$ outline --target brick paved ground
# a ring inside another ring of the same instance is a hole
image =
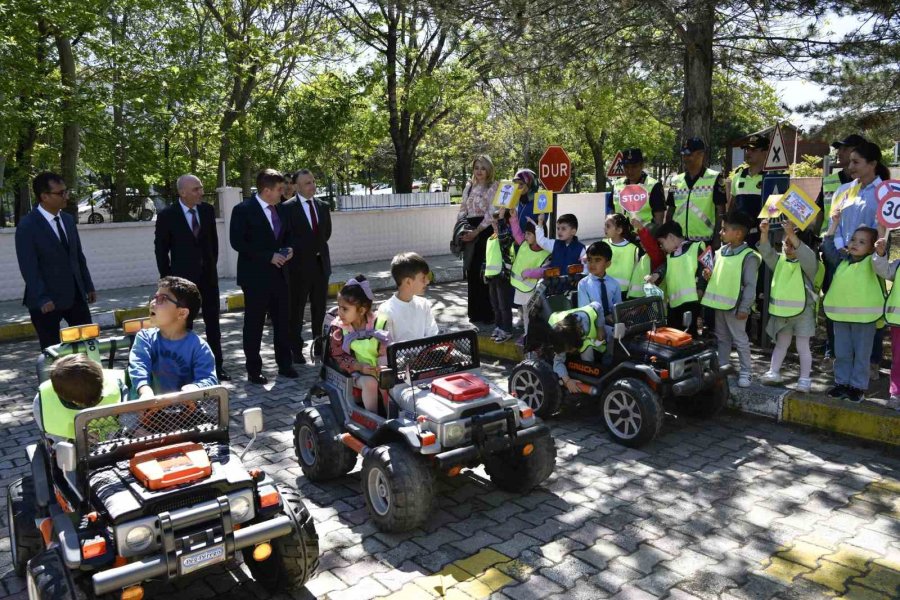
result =
[[[278,380],[262,389],[236,380],[230,388],[235,435],[239,430],[239,411],[249,406],[264,406],[267,429],[248,458],[281,482],[299,487],[315,517],[322,549],[320,570],[304,592],[273,599],[323,597],[358,600],[391,595],[404,598],[451,597],[567,598],[816,598],[844,595],[849,598],[900,598],[900,457],[895,453],[729,413],[709,422],[669,418],[659,439],[638,452],[610,443],[591,407],[569,409],[551,422],[558,450],[556,471],[544,488],[521,498],[497,490],[480,470],[440,482],[441,494],[428,527],[401,535],[382,535],[367,522],[357,471],[335,482],[313,485],[303,477],[293,454],[290,427],[299,402],[315,375],[308,366],[297,381]],[[25,469],[24,446],[36,439],[29,408],[34,390],[34,341],[0,345],[0,484],[4,488]],[[270,598],[237,562],[172,585],[148,585],[148,597],[165,599]],[[0,597],[24,598],[22,583],[11,571],[4,493],[0,502]],[[445,325],[460,321],[459,284],[432,290]],[[240,354],[240,314],[224,318],[226,351],[237,376]],[[495,363],[484,368],[488,376],[503,381],[507,367]],[[247,439],[241,434],[235,441],[241,447]]]

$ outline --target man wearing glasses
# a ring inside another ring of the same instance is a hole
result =
[[[35,177],[32,184],[34,195],[38,203],[33,210],[23,217],[16,230],[15,238],[18,263],[25,285],[23,304],[27,306],[42,349],[59,343],[60,324],[63,319],[70,326],[92,323],[88,304],[96,301],[96,292],[87,265],[73,217],[61,210],[66,206],[69,192],[62,177],[52,172],[42,172]]]

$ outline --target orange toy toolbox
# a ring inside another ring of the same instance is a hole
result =
[[[130,461],[130,469],[133,475],[147,488],[151,490],[162,489],[203,479],[211,475],[212,469],[208,456],[202,445],[194,442],[185,442],[141,452],[135,455]]]
[[[455,402],[463,402],[487,396],[489,392],[489,388],[488,384],[476,375],[469,373],[460,373],[438,379],[432,382],[431,387],[431,391],[451,400]]]
[[[649,340],[664,345],[674,347],[681,347],[690,344],[693,337],[689,334],[680,330],[668,327],[660,327],[653,331],[648,331],[646,335]]]

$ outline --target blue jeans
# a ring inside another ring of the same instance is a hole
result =
[[[854,388],[866,391],[869,385],[869,360],[872,353],[873,342],[876,331],[875,323],[865,324],[834,322],[834,336],[835,340],[834,353],[834,376],[836,385],[848,385]]]

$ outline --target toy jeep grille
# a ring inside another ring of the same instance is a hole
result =
[[[656,326],[664,325],[666,321],[663,310],[663,305],[661,299],[657,297],[644,297],[616,304],[613,309],[615,323],[625,323],[628,335],[649,330]]]
[[[414,381],[433,378],[479,367],[480,363],[478,351],[477,332],[472,330],[464,330],[411,341],[392,344],[387,349],[388,367],[394,370],[398,382],[407,381],[407,375]]]
[[[117,456],[185,440],[200,442],[207,438],[227,437],[228,425],[227,392],[219,386],[202,390],[172,394],[148,400],[134,401],[82,410],[76,417],[75,424],[77,450],[79,459]]]

